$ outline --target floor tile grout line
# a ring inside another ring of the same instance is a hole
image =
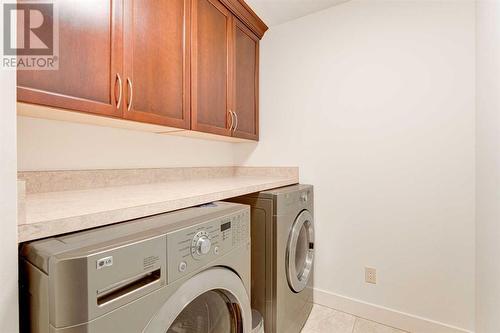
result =
[[[353,327],[351,333],[354,333],[355,328],[357,320],[363,320],[371,322],[381,326],[382,326],[398,331],[395,333],[412,333],[412,332],[404,330],[403,329],[392,326],[373,320],[357,316],[351,313],[346,312],[341,310],[338,310],[328,306],[320,304],[315,304],[315,305],[326,308],[332,310],[336,312],[343,313],[351,316],[355,319]]]
[[[356,326],[357,320],[358,322],[358,317],[356,316],[354,316],[355,319],[353,325],[351,333],[355,333],[354,332]]]
[[[335,319],[335,313],[343,314],[352,317],[353,321],[352,325],[351,330],[346,329],[346,332],[351,333],[355,333],[356,331],[357,323],[364,321],[374,324],[374,325],[384,327],[394,331],[391,333],[412,333],[409,331],[405,331],[401,329],[372,320],[360,317],[353,314],[342,311],[326,306],[318,304],[313,304],[318,309],[322,308],[329,312],[333,312],[326,314],[325,319],[332,317]],[[306,332],[311,333],[316,332],[316,330],[313,330],[309,331]]]

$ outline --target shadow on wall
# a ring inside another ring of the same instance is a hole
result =
[[[135,168],[209,166],[234,166],[233,149],[239,144],[217,141],[213,141],[169,135],[165,135],[121,129],[58,121],[22,117],[18,117],[18,171],[46,170],[114,169]]]
[[[235,165],[247,165],[247,163],[251,160],[252,156],[255,152],[259,144],[258,142],[252,142],[250,143],[240,143],[235,145],[234,150],[234,157]],[[262,138],[261,141],[262,143]]]

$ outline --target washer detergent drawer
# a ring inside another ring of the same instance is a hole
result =
[[[112,247],[103,251],[96,252],[91,249],[82,249],[49,258],[49,275],[50,323],[55,329],[85,323],[128,303],[144,296],[166,284],[166,235],[162,235],[124,246]]]

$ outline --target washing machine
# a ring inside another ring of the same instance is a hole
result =
[[[178,211],[68,235],[23,244],[20,249],[21,305],[21,318],[22,332],[45,333],[210,333],[250,333],[252,329],[250,298],[250,210],[248,206],[223,202]]]
[[[313,198],[313,187],[309,185],[294,185],[231,199],[231,201],[251,205],[252,272],[252,292],[251,297],[252,307],[264,315],[264,325],[266,333],[297,333],[301,331],[311,311],[313,303],[313,284],[314,239]]]

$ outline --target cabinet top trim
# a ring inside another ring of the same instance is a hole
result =
[[[268,29],[268,27],[257,15],[244,0],[221,0],[222,3],[237,17],[250,29],[257,35],[261,40],[265,33]]]

